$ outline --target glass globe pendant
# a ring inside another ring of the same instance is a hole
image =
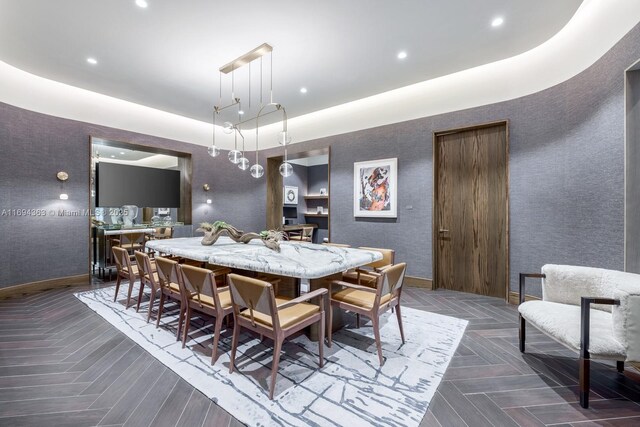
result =
[[[291,164],[285,161],[280,165],[279,170],[280,174],[284,177],[288,177],[292,175],[293,172],[293,168]]]
[[[208,154],[212,157],[217,157],[220,153],[220,149],[215,145],[211,145],[213,146],[208,147]]]
[[[229,151],[228,156],[230,162],[234,164],[239,164],[242,156],[242,153],[236,149]]]
[[[238,165],[239,169],[244,170],[250,169],[249,168],[250,166],[249,159],[245,157],[244,156],[243,152],[242,155],[240,159],[239,160]]]
[[[257,164],[252,165],[250,169],[251,176],[257,179],[262,177],[264,174],[264,170],[262,166],[260,164],[256,163]]]

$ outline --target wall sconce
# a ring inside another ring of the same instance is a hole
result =
[[[207,199],[206,202],[208,204],[212,204],[212,199]]]
[[[68,180],[69,176],[67,172],[63,171],[59,171],[56,175],[57,179],[61,182],[62,189],[64,192],[64,183]],[[67,193],[62,192],[59,196],[60,201],[61,200],[68,200],[69,197]]]
[[[210,185],[208,184],[204,184],[203,186],[203,190],[205,191],[209,191],[210,189]]]

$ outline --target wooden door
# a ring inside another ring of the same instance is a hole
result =
[[[508,122],[501,122],[434,134],[434,282],[436,287],[491,296],[506,298],[508,285]]]

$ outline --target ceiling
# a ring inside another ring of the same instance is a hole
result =
[[[218,97],[218,68],[264,42],[274,46],[274,99],[286,106],[290,118],[523,53],[549,39],[567,23],[580,5],[581,0],[456,0],[349,0],[302,1],[298,0],[216,2],[209,0],[148,0],[148,9],[137,8],[134,0],[55,0],[0,0],[0,60],[39,76],[194,119],[210,121],[212,107]],[[491,22],[497,15],[505,18],[502,26],[493,29]],[[238,93],[244,98],[241,88],[244,76],[238,71]],[[94,66],[86,62],[87,57],[95,57],[99,62]],[[398,51],[407,51],[404,61],[397,58]],[[309,90],[306,94],[299,93],[302,86]]]
[[[111,141],[98,138],[92,138],[92,157],[98,161],[108,163],[124,164],[134,166],[150,167],[162,169],[178,169],[178,157],[144,151],[130,149],[120,147],[121,143],[116,142],[115,144]]]

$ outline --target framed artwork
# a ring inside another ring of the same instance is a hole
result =
[[[285,205],[297,205],[298,203],[298,187],[294,186],[284,186],[284,196],[283,200]]]
[[[378,217],[397,218],[397,158],[384,159],[354,163],[354,217]]]

